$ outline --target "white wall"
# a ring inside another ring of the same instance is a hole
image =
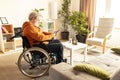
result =
[[[14,25],[14,27],[21,27],[23,22],[27,20],[28,20],[28,15],[32,10],[32,9],[36,8],[40,9],[38,8],[44,8],[45,10],[43,12],[45,18],[48,18],[48,0],[0,0],[0,17],[7,17],[9,23]]]
[[[80,9],[80,0],[71,0],[71,8],[70,6],[71,10],[72,11],[79,11]]]
[[[7,17],[8,20],[11,25],[12,23],[14,27],[21,27],[24,21],[28,20],[28,14],[33,10],[31,9],[38,8],[43,8],[45,9],[43,13],[43,15],[45,18],[49,18],[50,13],[48,12],[50,12],[50,8],[49,4],[50,2],[54,2],[56,1],[57,3],[57,7],[59,11],[61,8],[61,4],[63,0],[4,0],[0,0],[0,17]],[[79,11],[79,2],[80,4],[79,0],[71,0],[71,8],[70,6],[71,11]],[[55,25],[56,23],[55,30],[61,29],[62,25],[61,24],[61,20],[59,19],[57,19]],[[58,35],[59,39],[60,37],[60,32]]]

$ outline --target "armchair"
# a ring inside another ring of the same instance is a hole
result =
[[[110,38],[112,30],[113,30],[114,20],[114,18],[100,18],[99,21],[99,26],[98,26],[96,31],[92,32],[89,34],[88,35],[86,40],[86,44],[90,45],[101,46],[102,48],[103,54],[105,52],[106,48],[106,40]]]

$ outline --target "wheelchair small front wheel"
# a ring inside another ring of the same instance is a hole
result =
[[[18,67],[21,72],[22,73],[27,76],[33,78],[40,77],[47,73],[49,69],[51,64],[50,57],[48,53],[48,52],[41,48],[35,47],[31,47],[33,48],[30,48],[22,53],[19,57],[18,60]]]

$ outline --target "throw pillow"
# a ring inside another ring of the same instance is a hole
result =
[[[5,27],[1,27],[3,33],[9,33]]]
[[[120,66],[112,75],[110,79],[111,80],[120,80]]]
[[[81,64],[74,66],[74,68],[73,69],[78,71],[85,72],[94,76],[101,78],[103,80],[109,80],[110,78],[110,73],[103,69],[93,65],[89,64]]]
[[[120,48],[112,48],[111,50],[118,54],[120,54]]]

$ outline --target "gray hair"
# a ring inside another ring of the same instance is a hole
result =
[[[29,15],[28,19],[31,20],[33,19],[37,19],[38,15],[36,12],[31,12]]]

